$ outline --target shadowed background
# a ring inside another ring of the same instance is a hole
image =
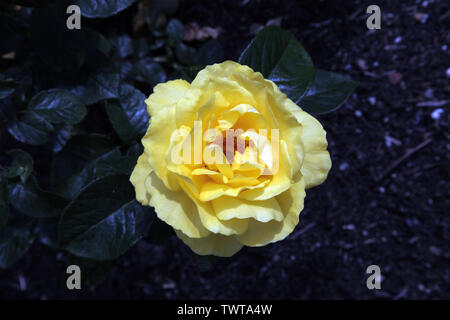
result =
[[[286,240],[260,248],[244,248],[232,258],[201,262],[176,236],[157,241],[148,236],[107,267],[111,268],[109,276],[94,288],[71,292],[65,289],[66,256],[36,243],[28,254],[13,267],[0,273],[0,298],[21,298],[44,299],[48,298],[243,299],[259,299],[383,298],[396,299],[449,298],[449,174],[449,124],[450,86],[450,4],[446,1],[378,1],[382,13],[381,30],[368,31],[366,25],[368,1],[182,1],[174,16],[186,25],[193,22],[219,30],[218,39],[224,47],[225,58],[235,60],[260,28],[267,23],[280,25],[293,32],[311,56],[317,67],[346,75],[360,82],[360,86],[343,107],[337,111],[318,117],[326,130],[333,166],[325,183],[316,188],[308,190],[299,225]],[[100,21],[93,22],[100,29],[132,33],[130,22],[139,8],[135,5],[105,24]],[[382,275],[382,290],[367,290],[365,269],[372,264],[380,265]],[[91,125],[92,132],[111,130],[103,111],[97,110]]]

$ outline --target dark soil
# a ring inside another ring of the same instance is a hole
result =
[[[446,1],[378,1],[382,14],[382,29],[369,31],[366,26],[366,9],[371,1],[214,1],[204,0],[192,2],[184,1],[175,16],[185,23],[195,21],[202,25],[222,28],[220,39],[228,59],[236,60],[253,35],[249,31],[252,24],[264,24],[271,19],[282,16],[281,26],[294,32],[318,67],[348,75],[361,83],[356,92],[339,111],[318,117],[327,131],[333,167],[325,184],[307,191],[305,207],[296,230],[286,240],[260,248],[245,248],[232,258],[219,260],[207,269],[199,266],[193,253],[175,237],[158,243],[146,238],[112,264],[111,272],[107,280],[95,289],[70,292],[64,286],[67,263],[64,255],[37,244],[15,267],[0,274],[0,298],[53,298],[242,299],[332,299],[404,298],[411,299],[450,298],[449,139],[449,103],[440,107],[421,107],[422,102],[449,100],[450,94],[449,76],[445,73],[450,67],[450,2]],[[382,273],[382,290],[368,290],[366,286],[366,268],[373,264],[379,265]],[[438,108],[444,109],[438,120],[430,116]]]

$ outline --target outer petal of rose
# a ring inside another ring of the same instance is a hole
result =
[[[284,220],[280,222],[272,220],[265,223],[250,219],[248,228],[246,233],[234,236],[243,244],[249,246],[263,246],[267,244],[282,240],[288,236],[293,231],[299,220],[299,215],[303,208],[305,193],[304,179],[302,179],[288,190],[276,197],[284,215]]]
[[[154,87],[153,92],[146,101],[148,113],[153,116],[161,110],[167,106],[171,106],[175,104],[185,93],[189,89],[190,85],[187,81],[180,79],[171,81],[161,83]]]
[[[158,218],[170,225],[176,230],[180,230],[185,234],[192,238],[200,238],[205,237],[211,233],[205,228],[200,220],[196,206],[190,198],[182,191],[175,192],[168,189],[153,171],[145,180],[145,186],[151,197],[149,203],[149,204],[155,208]]]
[[[243,246],[243,245],[232,236],[226,236],[218,234],[211,234],[204,238],[197,239],[191,238],[187,236],[183,233],[176,230],[177,235],[184,243],[190,247],[192,251],[199,255],[213,255],[223,257],[229,257],[233,255],[239,251]]]
[[[292,169],[295,175],[300,175],[305,152],[303,147],[301,134],[302,128],[295,116],[291,111],[290,108],[300,109],[297,105],[288,98],[285,94],[281,92],[275,84],[271,82],[273,89],[273,95],[269,94],[267,95],[268,103],[272,109],[276,117],[280,130],[280,135],[286,142],[288,148],[288,152],[291,159]],[[291,107],[287,109],[286,104]]]
[[[271,81],[264,78],[261,73],[255,72],[251,69],[247,67],[239,74],[235,75],[239,83],[253,93],[257,102],[257,108],[264,116],[271,128],[280,130],[280,138],[284,139],[287,143],[289,153],[292,160],[292,167],[294,174],[300,174],[300,170],[303,158],[303,148],[300,135],[301,127],[295,117],[290,110],[284,105],[289,102],[299,109],[285,94],[281,92],[277,86]]]
[[[198,73],[196,77],[191,84],[192,88],[197,88],[203,91],[220,92],[227,101],[233,106],[244,103],[252,105],[256,104],[253,93],[249,91],[238,83],[234,77],[234,75],[244,72],[249,68],[232,61],[226,61],[219,64],[214,64],[206,67]]]
[[[166,153],[169,147],[172,134],[175,132],[176,128],[173,120],[174,118],[175,110],[174,106],[166,106],[153,115],[150,121],[150,125],[145,136],[142,140],[142,143],[150,165],[159,178],[163,181],[167,188],[174,190],[178,190],[179,188],[175,175],[167,169],[166,157]]]
[[[272,220],[281,221],[285,218],[278,202],[275,198],[261,201],[249,201],[232,197],[223,196],[212,201],[212,205],[217,216],[221,220],[228,220],[237,218],[240,219],[245,219],[252,218],[261,222],[267,222]]]
[[[328,144],[326,138],[326,133],[319,121],[309,114],[301,110],[296,110],[294,114],[303,127],[302,134],[302,139],[305,151],[305,155],[301,171],[305,179],[306,188],[310,188],[319,185],[325,181],[332,164],[330,156],[327,150]]]
[[[207,106],[211,105],[214,101],[213,93],[209,91],[203,91],[197,88],[191,87],[186,92],[182,98],[176,103],[176,113],[174,119],[172,119],[175,123],[177,127],[187,126],[192,128],[196,119],[198,110],[206,105]]]
[[[266,107],[266,94],[267,90],[272,90],[272,85],[270,81],[266,80],[259,72],[254,72],[250,67],[231,61],[225,61],[225,62],[208,66],[198,73],[191,85],[192,88],[198,88],[203,91],[206,90],[220,92],[223,97],[229,102],[229,106],[233,107],[237,105],[247,104],[255,108],[261,112],[268,124],[269,128],[278,128],[276,121],[271,109]]]
[[[206,202],[200,201],[195,192],[193,187],[190,183],[183,180],[184,179],[179,179],[179,183],[182,188],[190,198],[196,205],[201,222],[205,228],[209,230],[210,232],[229,236],[230,235],[240,234],[244,233],[247,229],[248,225],[248,220],[237,219],[233,219],[226,221],[222,221],[218,219],[210,202]]]
[[[146,179],[152,171],[152,169],[149,164],[147,157],[144,152],[138,159],[135,167],[132,173],[130,178],[130,182],[132,183],[135,188],[136,195],[136,199],[143,205],[149,205],[150,197],[145,186],[145,181]]]

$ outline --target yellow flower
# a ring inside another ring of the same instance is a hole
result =
[[[139,158],[130,179],[135,188],[137,200],[144,205],[153,206],[159,218],[174,228],[178,237],[196,253],[201,255],[232,256],[244,246],[261,246],[284,239],[293,231],[299,220],[299,215],[303,208],[305,189],[321,184],[326,178],[332,164],[327,149],[326,133],[318,121],[300,108],[278,89],[274,83],[248,67],[231,61],[209,66],[199,72],[191,84],[181,79],[159,84],[146,101],[148,113],[151,117],[149,129],[143,139],[144,152]]]

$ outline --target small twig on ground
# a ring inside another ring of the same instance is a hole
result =
[[[386,135],[385,138],[385,140],[390,142],[394,144],[400,146],[398,145],[402,145],[402,142],[399,140],[392,137],[388,135]]]
[[[382,76],[372,72],[366,71],[364,71],[364,75],[374,78],[382,78]]]
[[[349,20],[354,20],[357,16],[361,14],[363,10],[361,8],[357,10],[354,13],[349,16]]]
[[[440,107],[445,105],[450,104],[450,100],[441,100],[439,101],[427,101],[419,102],[415,105],[418,107]]]
[[[439,21],[443,21],[444,20],[450,16],[450,11],[447,11],[445,14],[440,17]]]
[[[424,141],[415,147],[408,149],[404,155],[395,161],[381,174],[375,179],[377,183],[378,182],[382,180],[389,174],[405,160],[421,149],[428,145],[428,144],[432,142],[432,140],[433,139],[429,138]]]
[[[311,222],[306,226],[305,227],[294,234],[292,236],[290,239],[291,240],[295,240],[308,231],[313,228],[316,224],[315,222]]]

